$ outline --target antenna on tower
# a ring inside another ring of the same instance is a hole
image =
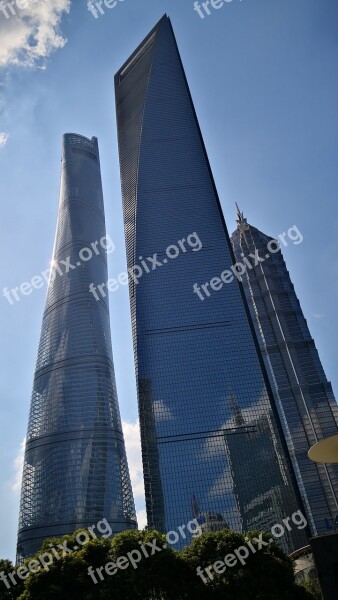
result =
[[[241,212],[238,205],[236,201],[237,217],[237,219],[236,220],[238,225],[247,224],[247,219],[243,217],[245,216],[244,215],[242,211]]]

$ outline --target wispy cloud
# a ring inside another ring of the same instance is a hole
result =
[[[0,52],[0,67],[14,65],[28,67],[34,67],[56,50],[64,47],[66,41],[60,30],[60,23],[63,15],[70,11],[71,0],[39,0],[31,4],[27,8],[19,9],[13,1],[15,15],[10,14],[9,18],[5,18],[5,15],[1,13],[0,22],[0,37],[1,41]]]
[[[4,132],[0,132],[0,148],[4,147],[5,146],[7,142],[9,137],[9,133]]]
[[[312,313],[312,316],[317,319],[321,319],[325,317],[327,315],[320,313]]]
[[[128,462],[134,496],[135,500],[144,499],[144,492],[143,473],[141,451],[141,446],[139,422],[131,423],[123,422],[123,428]]]
[[[20,493],[21,489],[22,471],[23,471],[24,457],[26,443],[26,439],[25,437],[20,446],[20,448],[14,462],[15,472],[15,477],[11,487],[15,493]]]

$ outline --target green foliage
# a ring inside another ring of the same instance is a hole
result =
[[[267,535],[249,531],[246,537],[256,552],[251,550],[243,565],[238,559],[234,566],[226,567],[222,573],[217,573],[209,566],[220,563],[229,554],[235,555],[235,551],[248,543],[243,535],[227,530],[205,534],[194,540],[192,544],[180,552],[168,547],[165,536],[155,531],[135,531],[129,530],[115,536],[112,540],[104,539],[92,540],[80,548],[76,538],[77,532],[60,540],[53,539],[45,542],[40,552],[24,563],[26,567],[35,563],[43,553],[51,553],[54,546],[61,558],[55,559],[46,570],[41,569],[37,572],[31,572],[25,580],[9,590],[0,581],[0,600],[116,600],[229,600],[233,598],[237,600],[318,600],[311,592],[295,584],[292,563]],[[7,573],[15,570],[9,561],[0,561],[1,571]],[[72,552],[64,552],[58,547],[65,542]],[[195,572],[199,566],[203,570],[204,580]],[[266,543],[263,548],[258,541],[260,536]],[[209,568],[210,579],[204,570]],[[133,569],[131,559],[135,560]]]
[[[1,576],[0,585],[0,600],[13,600],[17,599],[20,594],[23,590],[23,583],[21,582],[14,586],[11,582],[9,576],[10,573],[14,573],[16,569],[12,563],[8,560],[0,560],[0,572]],[[4,581],[7,581],[9,586],[9,590]],[[16,579],[20,582],[19,578]]]
[[[210,573],[213,579],[206,584],[208,592],[205,597],[210,599],[233,598],[237,600],[296,600],[304,598],[310,600],[310,595],[302,595],[295,583],[292,562],[279,548],[275,543],[269,541],[270,536],[253,530],[244,536],[229,530],[213,533],[207,533],[196,540],[182,552],[183,557],[195,572],[199,565],[203,570],[217,563],[230,555],[233,566],[226,566],[223,573],[217,574],[214,569]],[[248,547],[246,539],[250,541],[256,552],[251,551],[243,564],[236,558],[235,551],[241,547]],[[256,540],[260,539],[267,543],[262,548],[261,543]],[[222,567],[219,562],[218,568]]]
[[[311,598],[313,598],[313,600],[323,600],[323,598],[319,582],[317,575],[315,575],[311,574],[310,576],[303,580],[300,584],[300,586],[304,588],[310,595],[311,593]]]

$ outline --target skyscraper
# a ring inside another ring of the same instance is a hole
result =
[[[283,426],[299,488],[307,512],[308,520],[313,534],[319,534],[332,529],[338,510],[338,467],[333,465],[315,464],[307,458],[308,449],[321,438],[338,433],[338,407],[334,397],[331,385],[327,380],[288,271],[281,251],[270,254],[269,258],[247,271],[243,278],[243,284],[272,388]],[[237,229],[231,237],[237,261],[242,261],[244,256],[258,252],[260,257],[266,256],[266,247],[272,239],[248,223],[242,214],[238,209]]]
[[[276,523],[282,514],[287,517],[300,507],[293,484],[289,462],[273,405],[271,392],[244,296],[235,277],[224,294],[213,290],[203,302],[194,291],[194,284],[212,281],[233,261],[231,245],[170,20],[164,16],[115,76],[118,134],[128,266],[131,274],[140,273],[135,267],[148,261],[150,268],[141,276],[130,278],[130,294],[148,524],[163,531],[171,530],[190,521],[198,509],[201,515],[213,515],[237,531],[245,531],[248,509],[257,527],[269,521]],[[247,461],[255,471],[255,478],[236,487],[236,480]],[[293,532],[287,549],[302,545],[306,541],[300,532]],[[258,441],[264,461],[256,453]],[[245,421],[237,422],[238,410]],[[237,444],[231,444],[231,437],[237,438]],[[200,244],[187,244],[198,239]],[[236,478],[232,466],[236,462]]]
[[[94,525],[106,518],[114,533],[137,526],[117,397],[111,343],[108,299],[101,298],[98,302],[88,289],[90,285],[107,280],[107,251],[112,245],[106,235],[98,145],[96,138],[88,139],[80,135],[66,134],[63,139],[62,170],[57,230],[33,387],[24,464],[18,540],[18,559],[28,557],[40,549],[44,539],[71,533],[78,529]]]

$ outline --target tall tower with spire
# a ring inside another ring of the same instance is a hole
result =
[[[107,281],[107,244],[98,144],[96,138],[88,139],[78,134],[66,134],[63,139],[61,186],[56,237],[33,386],[24,463],[17,552],[19,561],[31,556],[40,549],[44,539],[73,533],[77,529],[92,526],[107,518],[113,533],[137,526],[117,396],[111,342],[108,298],[100,298],[98,302],[90,292],[90,285]]]
[[[203,140],[170,20],[164,16],[116,74],[115,81],[119,148],[128,267],[130,271],[146,257],[156,258],[157,267],[137,280],[130,278],[130,295],[148,523],[149,527],[169,531],[190,520],[197,507],[192,508],[192,496],[196,497],[203,513],[217,516],[217,528],[222,523],[237,531],[244,531],[248,521],[237,501],[234,474],[229,461],[236,461],[238,478],[247,461],[255,467],[255,476],[249,482],[250,511],[262,506],[261,495],[269,490],[265,506],[272,521],[277,523],[281,513],[290,515],[300,507],[294,486],[287,452],[281,436],[278,416],[274,409],[273,399],[244,296],[236,279],[222,292],[214,291],[202,302],[194,292],[194,284],[209,282],[233,263],[232,249]],[[261,461],[248,428],[255,428],[260,418],[267,424],[259,438],[265,461]],[[233,421],[228,389],[233,391],[246,425]],[[293,531],[287,549],[306,544],[304,532]],[[265,515],[260,509],[256,513],[255,526],[265,525]],[[227,440],[230,436],[239,440],[230,455]]]
[[[242,278],[243,286],[267,371],[292,461],[299,489],[307,515],[311,530],[314,535],[333,530],[338,508],[338,467],[334,465],[315,464],[308,459],[307,452],[312,445],[324,437],[338,433],[338,407],[334,397],[331,385],[327,380],[313,339],[304,316],[281,251],[271,254],[264,261],[246,271]],[[242,257],[258,251],[260,257],[266,257],[267,244],[274,239],[249,224],[237,205],[237,228],[231,237],[235,255],[238,261],[243,261]]]

